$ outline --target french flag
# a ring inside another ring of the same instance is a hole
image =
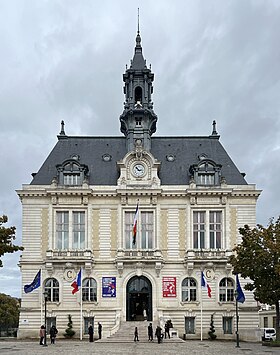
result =
[[[74,280],[74,282],[70,285],[73,287],[72,294],[74,294],[79,291],[79,290],[81,286],[81,270],[82,272],[81,268],[77,276],[76,280]]]
[[[138,202],[137,205],[134,217],[133,228],[133,245],[135,245],[136,241],[137,229],[138,213]]]
[[[201,286],[207,288],[208,293],[208,297],[211,298],[211,289],[208,283],[207,282],[207,281],[203,272],[201,272]]]

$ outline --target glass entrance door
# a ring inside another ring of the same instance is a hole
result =
[[[152,321],[152,286],[150,281],[146,277],[142,276],[141,277],[135,276],[128,281],[127,288],[127,302],[126,306],[127,312],[126,317],[127,321],[140,321],[145,320]]]

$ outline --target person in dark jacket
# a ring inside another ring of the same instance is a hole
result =
[[[134,335],[134,339],[135,343],[137,341],[139,341],[138,334],[138,329],[139,328],[135,327]]]
[[[102,337],[102,326],[100,322],[98,322],[98,329],[99,339],[103,338]]]
[[[55,344],[55,342],[56,336],[58,332],[55,326],[56,325],[52,325],[52,326],[50,330],[50,334],[51,344]]]
[[[88,329],[89,338],[89,342],[93,342],[93,335],[94,331],[93,333],[93,328],[91,324],[90,325]]]
[[[168,334],[168,336],[169,340],[170,338],[170,325],[168,321],[165,323],[165,340]]]
[[[155,334],[156,338],[157,336],[158,342],[159,343],[161,343],[162,339],[162,330],[160,326],[157,326]]]
[[[148,339],[149,341],[153,341],[153,330],[152,323],[150,323],[148,327]]]

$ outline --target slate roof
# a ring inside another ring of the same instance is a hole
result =
[[[84,137],[66,136],[59,140],[31,182],[32,185],[49,185],[57,173],[56,165],[61,164],[75,154],[80,156],[79,162],[88,166],[89,170],[89,185],[116,185],[119,174],[116,163],[122,159],[127,153],[125,137]],[[162,185],[188,185],[190,176],[189,170],[190,166],[199,162],[198,157],[201,154],[206,154],[208,158],[221,165],[221,176],[225,177],[227,184],[232,185],[246,185],[247,183],[221,144],[218,138],[213,138],[213,136],[207,136],[203,137],[152,137],[152,147],[151,152],[155,158],[161,162],[161,166],[159,176]],[[108,162],[103,161],[102,156],[107,153],[113,158]],[[175,156],[175,160],[172,162],[167,161],[166,156],[171,154]]]

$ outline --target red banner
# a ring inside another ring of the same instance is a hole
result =
[[[162,282],[163,297],[168,297],[168,298],[172,297],[176,297],[176,277],[163,277]]]

